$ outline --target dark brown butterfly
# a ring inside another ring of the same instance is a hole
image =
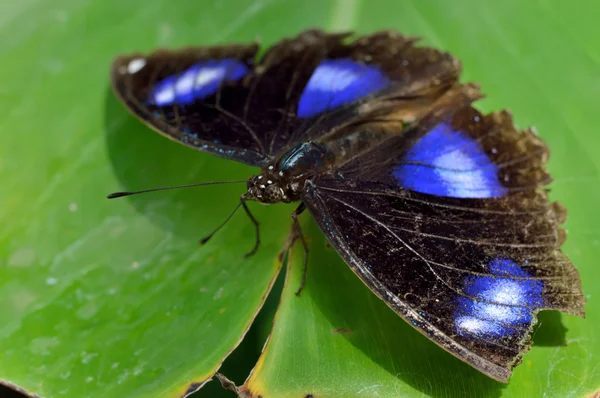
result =
[[[530,345],[530,335],[538,310],[553,309],[582,316],[585,303],[577,270],[559,249],[566,235],[560,227],[567,213],[558,203],[549,203],[543,186],[551,180],[544,166],[549,154],[546,145],[530,130],[517,132],[507,111],[483,115],[471,106],[481,96],[475,84],[459,84],[460,63],[449,54],[414,45],[416,40],[389,31],[351,39],[348,34],[332,34],[311,30],[277,44],[258,57],[258,44],[192,48],[118,57],[112,67],[112,84],[117,95],[132,112],[155,130],[190,147],[263,169],[248,180],[248,190],[240,198],[245,209],[247,199],[267,203],[301,201],[293,216],[298,237],[302,235],[295,217],[307,207],[331,243],[362,281],[397,313],[441,347],[494,379],[505,382]]]

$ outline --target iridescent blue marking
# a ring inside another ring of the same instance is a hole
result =
[[[454,322],[457,332],[464,337],[499,338],[517,333],[516,327],[527,327],[533,318],[533,307],[544,308],[544,301],[542,295],[544,286],[542,281],[531,279],[513,279],[514,277],[525,278],[531,276],[513,261],[505,258],[496,258],[488,264],[492,276],[466,277],[463,292],[470,297],[458,296],[454,316]]]
[[[418,141],[408,152],[400,165],[394,167],[392,173],[402,187],[423,193],[440,196],[460,198],[488,198],[504,196],[508,191],[500,182],[498,176],[498,168],[490,159],[477,142],[462,132],[454,130],[445,122],[435,127]]]
[[[298,106],[297,115],[301,118],[309,118],[323,112],[331,110],[359,99],[367,95],[383,89],[389,86],[390,80],[378,67],[363,64],[344,58],[323,60],[314,71],[303,91]]]
[[[225,59],[204,61],[193,65],[182,73],[177,75],[168,77],[156,83],[151,92],[149,98],[149,102],[154,105],[163,106],[178,104],[183,105],[191,104],[196,100],[204,99],[216,93],[219,87],[224,80],[229,81],[235,81],[244,77],[249,71],[248,67],[243,63],[235,59],[227,58]]]

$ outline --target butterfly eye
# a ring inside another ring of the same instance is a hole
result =
[[[275,184],[272,184],[265,187],[263,195],[263,200],[268,203],[274,203],[281,202],[283,197],[283,192],[280,188],[280,187]]]

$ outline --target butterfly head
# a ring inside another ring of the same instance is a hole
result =
[[[284,190],[284,185],[281,180],[277,178],[266,170],[264,170],[263,173],[250,177],[247,182],[247,192],[244,196],[245,199],[250,200],[254,200],[266,204],[272,204],[282,202],[290,202],[290,201]]]

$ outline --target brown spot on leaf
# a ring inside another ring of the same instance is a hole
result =
[[[207,381],[204,381],[200,382],[191,382],[187,389],[182,396],[184,398],[198,391],[206,382]]]
[[[353,332],[349,329],[345,328],[338,328],[333,330],[333,333],[336,334],[340,333],[341,334],[350,334]]]
[[[247,384],[241,385],[243,386],[238,387],[238,398],[262,398],[264,397],[256,392],[251,392],[247,385]]]

